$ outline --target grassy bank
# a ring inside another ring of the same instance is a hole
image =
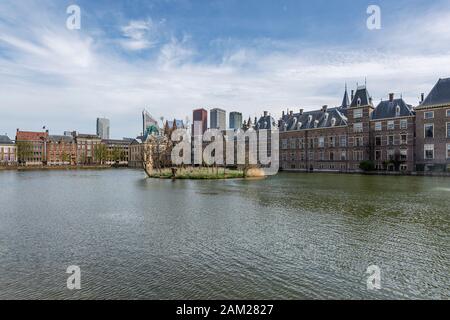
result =
[[[156,170],[147,175],[151,178],[166,179],[181,179],[204,180],[231,179],[244,178],[244,172],[240,170],[234,170],[228,169],[224,170],[223,168],[216,169],[204,168],[198,168],[178,169],[174,177],[171,169],[169,167],[168,169]]]

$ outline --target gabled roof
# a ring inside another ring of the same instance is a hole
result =
[[[360,106],[365,106],[372,105],[370,96],[366,87],[367,86],[359,86],[357,90],[352,101],[350,105],[350,108],[352,108]]]
[[[411,116],[415,114],[413,110],[411,105],[406,104],[403,99],[395,99],[392,101],[381,101],[372,113],[371,116],[372,120],[400,117]],[[399,108],[399,114],[397,114],[397,105]]]
[[[347,117],[342,113],[340,108],[329,108],[325,109],[299,113],[290,115],[286,115],[281,119],[280,124],[280,131],[289,131],[309,129],[318,128],[329,128],[339,126],[343,126],[347,125]]]
[[[424,101],[417,108],[422,108],[440,106],[446,106],[450,105],[450,77],[445,79],[440,79],[437,83],[433,88]]]
[[[11,141],[9,137],[5,135],[0,135],[0,144],[5,145],[10,145],[14,144],[13,141]]]

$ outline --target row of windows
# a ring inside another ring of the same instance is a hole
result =
[[[321,151],[317,153],[317,155],[313,152],[308,152],[308,160],[312,161],[316,160],[319,161],[345,161],[349,160],[347,151],[332,152],[334,151],[326,152]],[[281,161],[306,161],[306,154],[303,152],[299,153],[291,152],[290,154],[286,153],[281,153]],[[353,155],[352,159],[356,161],[360,161],[364,160],[364,151],[353,151]]]
[[[396,126],[395,120],[391,120],[386,122],[386,129],[389,130],[395,130],[395,126]],[[408,126],[408,120],[406,119],[401,119],[399,124],[399,128],[403,130],[406,130]],[[383,123],[381,122],[376,122],[375,125],[375,131],[382,131],[383,125]]]
[[[386,151],[386,157],[387,158],[383,157],[383,152],[380,150],[375,150],[375,160],[377,161],[381,161],[388,160],[392,161],[396,160],[405,161],[408,159],[408,149],[395,150],[391,149]]]
[[[424,159],[428,160],[432,160],[435,159],[435,151],[434,144],[428,144],[424,145]],[[450,159],[450,144],[447,144],[446,147],[446,158],[449,159]]]
[[[403,145],[408,143],[408,135],[406,134],[401,134],[397,136],[398,139],[396,140],[394,135],[390,135],[386,136],[386,145],[392,145],[401,144]],[[375,146],[383,146],[383,137],[381,136],[376,136],[375,139]]]
[[[335,146],[346,147],[347,145],[347,137],[345,136],[335,137],[337,136],[331,136],[327,137],[322,137],[308,138],[308,147],[311,148],[319,147],[320,148],[324,148],[326,145],[330,147],[337,147]],[[305,138],[293,138],[289,139],[282,139],[282,149],[305,149],[306,145]]]
[[[434,119],[434,111],[427,111],[425,112],[424,113],[424,119]],[[447,109],[446,112],[446,117],[450,117],[450,109]]]
[[[434,124],[432,123],[426,123],[428,124],[424,124],[424,138],[434,138],[435,134],[434,133]],[[450,139],[450,122],[447,122],[446,127],[446,137]]]

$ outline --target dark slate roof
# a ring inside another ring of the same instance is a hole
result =
[[[341,106],[341,108],[348,108],[350,104],[347,90],[347,87],[346,87],[343,99]]]
[[[280,130],[285,131],[300,130],[316,128],[330,128],[334,126],[338,126],[342,126],[347,125],[347,118],[342,112],[341,108],[327,108],[327,111],[322,110],[318,110],[294,114],[292,115],[286,115],[281,119],[280,124]],[[333,124],[333,118],[334,119],[334,125]]]
[[[9,137],[5,135],[0,135],[0,144],[7,145],[14,144],[13,141],[11,141]]]
[[[103,138],[102,143],[109,145],[128,145],[133,141],[128,140],[110,139],[104,139]]]
[[[49,135],[48,140],[51,142],[58,142],[63,141],[67,143],[72,143],[74,141],[73,137],[69,136],[61,135]]]
[[[264,129],[269,130],[273,128],[271,127],[276,127],[277,125],[275,120],[272,116],[268,115],[265,115],[260,117],[255,126],[256,131],[257,130],[262,130]]]
[[[358,101],[360,98],[360,105],[363,106],[371,105],[371,101],[370,96],[366,87],[365,86],[362,86],[358,87],[353,99],[350,105],[351,108],[359,106],[358,105]]]
[[[423,103],[419,105],[419,108],[422,108],[434,106],[439,106],[450,105],[450,77],[445,79],[440,79],[431,91],[423,102]]]
[[[411,105],[406,104],[403,99],[394,99],[392,102],[388,100],[386,101],[381,101],[372,113],[371,117],[373,121],[374,120],[399,117],[411,116],[415,114],[413,110]],[[399,115],[397,115],[397,106],[400,107],[400,111]]]

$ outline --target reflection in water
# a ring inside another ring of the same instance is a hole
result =
[[[260,180],[194,181],[146,180],[142,172],[130,170],[112,170],[108,171],[0,172],[3,188],[0,194],[0,298],[65,298],[186,299],[347,298],[351,299],[366,298],[449,298],[450,215],[449,180],[444,178],[396,177],[322,174],[284,174]],[[65,269],[70,265],[80,265],[82,273],[82,291],[72,292],[67,290]],[[366,268],[373,264],[380,266],[382,273],[382,291],[366,291]]]

